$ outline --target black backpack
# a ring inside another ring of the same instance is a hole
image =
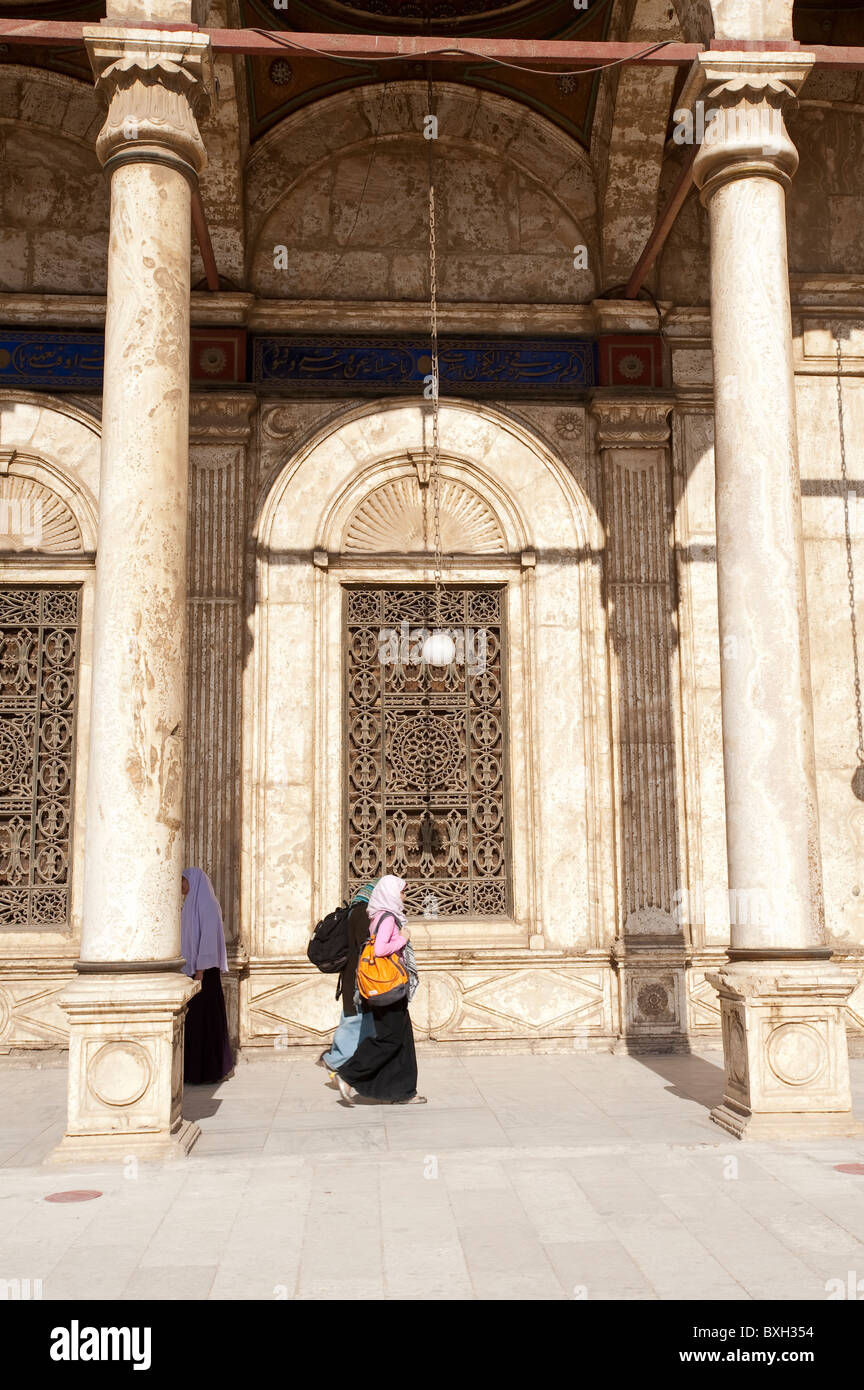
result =
[[[347,902],[330,913],[317,923],[307,949],[308,959],[323,973],[340,973],[347,963],[349,954],[348,920],[350,913],[350,907]]]

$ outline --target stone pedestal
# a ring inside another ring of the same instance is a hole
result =
[[[684,937],[680,931],[626,934],[613,942],[612,959],[619,975],[621,1007],[621,1039],[615,1050],[630,1053],[655,1053],[688,1052],[686,1009],[686,975],[687,955]]]
[[[180,974],[135,972],[128,974],[82,974],[68,987],[61,1000],[70,1018],[69,1097],[67,1128],[63,1139],[47,1160],[52,1163],[83,1163],[135,1157],[165,1160],[184,1157],[201,1133],[198,1125],[182,1118],[183,1074],[183,1031],[186,1002],[201,989],[199,983]]]
[[[852,1116],[842,1007],[856,980],[830,963],[825,937],[788,274],[785,197],[799,158],[783,122],[784,105],[797,94],[815,59],[806,52],[710,52],[699,55],[682,96],[682,105],[704,98],[710,119],[693,170],[711,225],[712,344],[715,390],[717,559],[724,769],[731,929],[730,966],[707,977],[720,992],[726,1071],[726,1097],[712,1118],[737,1137],[769,1138],[851,1132]]]
[[[792,1137],[849,1136],[864,1133],[864,1126],[856,1122],[851,1110],[849,1072],[843,1006],[857,983],[857,974],[826,961],[780,961],[773,969],[768,962],[734,963],[706,977],[720,994],[725,1070],[724,1100],[711,1114],[715,1122],[739,1139],[772,1140]]]

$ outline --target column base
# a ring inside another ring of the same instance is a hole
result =
[[[864,1133],[852,1112],[843,1004],[858,982],[857,973],[821,960],[735,962],[705,977],[720,993],[725,1072],[724,1099],[712,1112],[714,1122],[738,1139],[765,1140],[852,1137]]]
[[[43,1161],[46,1166],[98,1164],[113,1161],[122,1162],[125,1158],[134,1154],[137,1159],[167,1162],[185,1158],[201,1134],[200,1126],[192,1120],[182,1120],[180,1127],[173,1135],[166,1136],[159,1133],[134,1133],[134,1144],[130,1138],[130,1133],[83,1136],[67,1134]]]
[[[804,1115],[800,1113],[789,1114],[769,1113],[759,1114],[743,1113],[725,1101],[709,1113],[712,1121],[739,1140],[772,1142],[776,1140],[860,1137],[864,1132],[864,1124],[857,1122],[851,1112],[817,1112]]]
[[[184,975],[172,973],[87,974],[74,979],[60,999],[70,1019],[67,1124],[63,1139],[45,1162],[52,1163],[96,1163],[134,1158],[164,1161],[186,1156],[199,1135],[199,1126],[182,1118],[184,1017],[187,1002],[200,988],[200,984]]]

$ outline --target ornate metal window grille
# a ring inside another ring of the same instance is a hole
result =
[[[507,916],[511,911],[505,700],[503,588],[447,586],[442,601],[442,620],[457,639],[457,659],[447,668],[425,667],[419,659],[420,631],[434,629],[432,588],[347,588],[346,690],[347,734],[346,818],[347,884],[351,892],[372,877],[394,872],[407,879],[406,902],[411,913],[430,916]]]
[[[23,929],[63,929],[68,925],[72,806],[80,628],[80,587],[0,586],[0,927]]]

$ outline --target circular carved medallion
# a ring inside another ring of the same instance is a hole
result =
[[[152,1068],[149,1055],[143,1046],[133,1041],[125,1042],[108,1042],[98,1049],[91,1061],[88,1070],[88,1086],[94,1097],[105,1105],[122,1107],[132,1105],[144,1095],[152,1080]]]
[[[459,1014],[461,1006],[461,995],[458,987],[451,977],[438,972],[425,972],[421,977],[416,998],[412,1003],[412,1012],[417,1018],[417,1025],[420,1030],[434,1033],[444,1029],[455,1021]]]
[[[772,1031],[766,1045],[766,1056],[772,1072],[784,1084],[795,1086],[806,1085],[816,1080],[827,1064],[828,1051],[825,1039],[814,1027],[805,1023],[787,1023],[779,1026]]]
[[[394,769],[405,784],[413,785],[427,778],[433,786],[446,785],[452,781],[463,758],[463,747],[451,717],[423,714],[400,721],[392,736],[389,749],[390,760]]]
[[[637,994],[637,1006],[644,1017],[656,1019],[668,1011],[669,999],[667,991],[658,982],[653,982],[642,987]]]

